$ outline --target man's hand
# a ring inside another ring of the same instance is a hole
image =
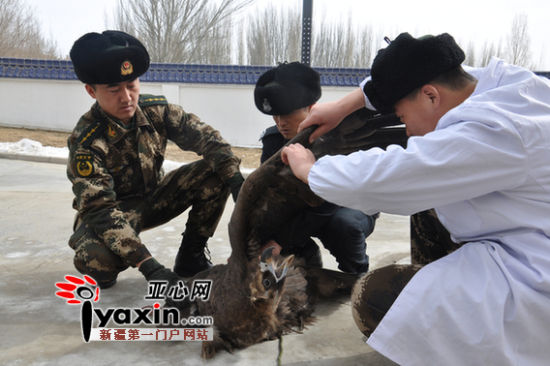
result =
[[[319,127],[310,135],[309,142],[311,143],[316,139],[334,128],[349,114],[365,106],[364,94],[362,90],[358,88],[344,97],[337,101],[317,104],[313,105],[307,118],[301,122],[298,128],[298,132],[300,132],[306,128],[313,125],[318,125]]]
[[[300,144],[292,144],[283,148],[281,152],[281,159],[285,164],[289,165],[294,175],[299,179],[308,185],[308,176],[310,171],[316,160],[312,152],[304,147]]]
[[[147,281],[160,280],[166,281],[169,283],[175,282],[181,279],[178,275],[173,272],[165,267],[157,261],[153,257],[149,257],[149,258],[141,262],[140,266],[138,267],[139,271],[143,274]]]
[[[298,132],[300,132],[308,127],[318,124],[318,128],[313,131],[309,138],[311,144],[314,140],[328,132],[337,126],[342,120],[344,116],[340,116],[336,106],[336,102],[327,102],[313,105],[307,117],[302,121],[298,127]]]

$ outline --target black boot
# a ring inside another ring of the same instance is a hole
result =
[[[103,290],[103,289],[107,289],[115,285],[117,281],[116,277],[115,279],[111,280],[104,281],[98,282],[98,284],[99,288]]]
[[[187,230],[183,235],[182,241],[176,257],[174,268],[175,273],[183,277],[190,277],[201,271],[211,268],[212,264],[205,254],[205,249],[207,252],[206,243],[209,238],[194,233],[188,234]]]
[[[303,257],[307,266],[313,267],[323,268],[322,259],[321,252],[319,247],[311,238],[308,243],[301,250],[297,255]]]
[[[292,247],[287,250],[284,248],[281,254],[285,255],[294,254],[298,258],[302,258],[305,265],[309,267],[313,267],[322,268],[322,258],[320,249],[313,239],[309,238],[306,242],[304,246],[298,247]]]

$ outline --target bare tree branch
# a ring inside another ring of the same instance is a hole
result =
[[[373,44],[374,34],[371,26],[366,26],[358,30],[356,49],[355,52],[355,58],[353,64],[349,66],[356,68],[363,68],[370,67],[372,62],[374,53],[376,50],[373,49],[374,43]]]
[[[0,0],[0,57],[56,59],[59,58],[55,42],[50,41],[42,37],[40,28],[37,20],[32,14],[30,8],[24,6],[17,0]]]
[[[255,65],[275,65],[280,62],[289,61],[299,61],[301,52],[301,16],[300,11],[296,8],[281,9],[271,4],[261,12],[254,15],[246,25],[246,45],[247,49],[245,53],[248,64]]]
[[[526,14],[517,14],[513,19],[510,33],[507,39],[507,58],[510,63],[525,67],[534,67],[531,65],[530,38],[528,32],[528,18]]]
[[[238,59],[254,65],[275,65],[280,62],[301,60],[301,11],[298,7],[284,9],[271,5],[261,12],[254,14],[251,20],[243,26],[244,30],[240,31],[246,39],[246,49],[239,49]],[[373,32],[371,27],[367,26],[358,30],[352,26],[350,13],[347,20],[336,23],[330,22],[325,19],[317,19],[313,21],[312,49],[311,62],[313,66],[330,67],[347,67],[364,68],[370,65],[373,52],[372,47]]]
[[[476,56],[477,56],[474,43],[470,41],[467,46],[465,50],[465,59],[464,63],[467,65],[471,66],[475,66],[477,61]]]
[[[119,0],[115,21],[118,28],[136,36],[143,42],[154,62],[179,63],[224,63],[231,59],[231,49],[229,42],[231,35],[231,16],[235,14],[250,4],[253,0],[220,0],[216,2],[205,0]]]
[[[487,65],[492,57],[495,56],[501,58],[505,58],[501,43],[493,44],[495,43],[490,43],[486,41],[483,46],[481,51],[481,55],[477,66],[483,67]]]

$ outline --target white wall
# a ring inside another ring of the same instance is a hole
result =
[[[253,147],[261,146],[259,138],[263,130],[273,124],[272,118],[259,112],[254,105],[253,96],[254,85],[154,83],[141,82],[141,93],[167,96],[169,102],[181,105],[186,111],[197,115],[204,121],[220,131],[223,137],[234,146]],[[81,115],[89,109],[93,101],[86,92],[82,83],[75,81],[28,79],[0,78],[0,125],[5,126],[70,132]],[[335,100],[350,92],[354,88],[344,87],[325,87],[321,101]]]

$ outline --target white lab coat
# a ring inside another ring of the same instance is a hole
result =
[[[440,220],[457,242],[469,242],[451,254],[424,267],[412,278],[369,339],[368,344],[397,363],[405,365],[550,365],[550,82],[524,69],[493,59],[485,69],[468,69],[479,80],[475,91],[466,101],[443,116],[434,131],[423,136],[410,138],[406,149],[396,146],[353,153],[348,157],[338,156],[321,158],[310,171],[309,184],[313,191],[323,198],[341,205],[361,209],[367,213],[384,212],[407,215],[434,207]]]

